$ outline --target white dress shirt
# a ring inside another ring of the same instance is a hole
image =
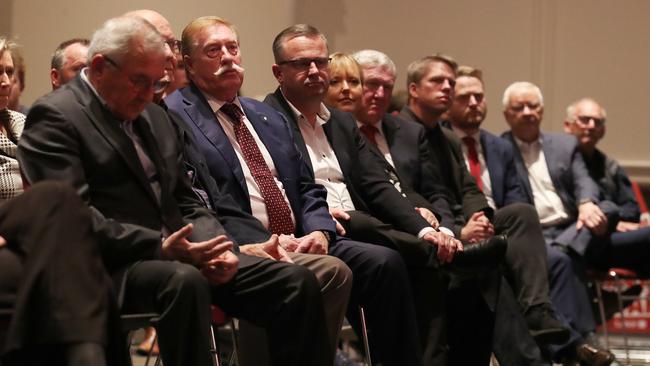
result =
[[[327,191],[327,200],[328,206],[332,209],[340,209],[345,211],[356,210],[351,197],[344,180],[343,173],[337,158],[327,139],[322,126],[330,119],[330,111],[322,104],[314,125],[311,124],[304,115],[287,100],[290,107],[296,118],[308,151],[315,177],[315,182],[325,187]]]
[[[569,217],[551,179],[548,167],[542,147],[542,142],[541,138],[531,143],[524,142],[515,137],[515,140],[520,150],[528,172],[529,182],[533,193],[534,203],[543,227],[553,226],[567,221]]]
[[[480,130],[471,135],[453,126],[451,127],[455,133],[461,140],[462,151],[466,165],[469,171],[470,166],[469,157],[469,152],[468,148],[462,140],[464,137],[469,136],[473,138],[475,143],[475,147],[477,152],[480,165],[480,175],[482,183],[482,190],[490,207],[497,209],[493,196],[493,193],[491,185],[491,181],[484,154],[480,140]]]
[[[251,173],[249,168],[244,158],[242,150],[236,138],[233,123],[227,115],[219,109],[227,102],[218,100],[204,93],[205,97],[216,116],[231,144],[235,152],[238,159],[244,175],[249,196],[252,215],[260,221],[268,229],[269,223],[266,205],[260,189]],[[278,174],[273,161],[268,151],[245,114],[244,112],[244,123],[253,137],[266,163],[274,178],[276,184],[280,190],[291,212],[291,218],[295,225],[295,217],[288,200],[282,182],[277,178]],[[237,97],[232,103],[236,105],[243,111],[244,111]]]

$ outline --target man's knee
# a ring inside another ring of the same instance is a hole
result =
[[[497,211],[497,215],[502,216],[509,221],[516,222],[514,221],[520,222],[526,225],[535,225],[539,226],[539,217],[536,210],[534,206],[526,203],[513,203],[502,208]]]
[[[209,285],[207,280],[196,267],[186,264],[178,262],[168,262],[173,268],[170,272],[169,277],[167,282],[168,288],[173,290],[175,296],[190,296],[195,295],[208,296],[210,290]]]

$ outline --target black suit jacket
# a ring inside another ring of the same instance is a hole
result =
[[[442,145],[435,149],[430,135],[435,132],[425,126],[409,108],[405,107],[399,115],[405,121],[398,130],[395,138],[390,146],[392,155],[401,157],[395,165],[402,165],[397,168],[403,176],[409,175],[408,181],[416,181],[420,194],[433,203],[436,210],[442,217],[441,225],[452,229],[457,236],[469,217],[475,212],[484,211],[490,219],[493,214],[493,210],[488,204],[486,199],[468,170],[464,160],[460,141],[452,131],[442,127],[438,124],[435,128],[440,130],[444,137],[441,141]],[[446,161],[448,170],[434,161]],[[428,158],[426,154],[435,155],[435,159]],[[442,151],[442,156],[438,156],[437,151]],[[445,188],[440,188],[443,182]]]
[[[356,209],[368,212],[381,220],[391,224],[399,230],[416,235],[424,228],[430,226],[414,209],[413,203],[401,195],[388,180],[385,167],[385,161],[376,148],[370,146],[360,134],[354,118],[351,114],[343,112],[330,108],[331,118],[323,127],[329,143],[333,150],[341,167],[346,184]],[[297,121],[289,105],[278,88],[274,93],[268,95],[264,101],[285,115],[291,123],[296,144],[311,169],[311,161]]]
[[[68,181],[75,187],[93,212],[94,228],[99,235],[102,254],[109,271],[123,272],[130,264],[142,260],[158,258],[161,245],[161,230],[164,226],[173,233],[188,221],[195,225],[190,240],[201,241],[226,232],[213,213],[202,206],[189,185],[175,129],[164,110],[157,105],[149,104],[134,123],[149,156],[155,165],[161,188],[161,201],[157,200],[146,177],[132,142],[121,128],[120,123],[102,104],[82,78],[78,77],[64,87],[39,99],[31,109],[19,147],[19,159],[26,178],[31,183],[47,179]]]

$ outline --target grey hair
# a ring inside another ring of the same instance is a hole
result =
[[[540,104],[542,107],[544,104],[542,92],[538,86],[530,82],[524,81],[518,81],[509,85],[505,90],[503,96],[502,103],[504,108],[508,108],[510,101],[511,95],[516,91],[520,89],[527,89],[532,91],[537,94]]]
[[[578,104],[585,102],[591,102],[599,106],[600,109],[602,114],[602,117],[606,119],[607,116],[605,108],[600,105],[595,99],[589,97],[585,97],[578,100],[569,105],[566,110],[566,117],[568,121],[573,121],[577,117],[576,115],[576,111]]]
[[[366,49],[355,52],[351,55],[359,64],[363,68],[379,67],[384,68],[391,72],[396,77],[396,67],[394,63],[385,53],[375,50],[370,49]]]
[[[125,55],[131,51],[132,43],[133,39],[138,39],[142,43],[138,45],[143,48],[143,52],[148,54],[153,53],[165,54],[165,44],[163,38],[153,25],[145,20],[138,17],[118,17],[107,20],[94,34],[90,43],[88,54],[88,60],[91,60],[95,55],[100,54],[106,55],[117,61],[122,61]]]

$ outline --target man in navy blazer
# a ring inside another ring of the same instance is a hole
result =
[[[475,143],[476,159],[480,167],[475,174],[482,183],[483,191],[492,207],[499,208],[514,202],[528,202],[521,184],[517,176],[515,161],[516,153],[510,143],[480,128],[487,112],[487,104],[484,92],[484,86],[481,70],[466,66],[460,66],[457,75],[454,99],[449,111],[450,127],[461,140],[467,136],[475,137],[475,141],[463,142],[462,150],[469,167],[471,158],[469,142]],[[583,317],[589,325],[593,322],[589,297],[579,282],[575,281],[572,260],[567,254],[549,245],[547,252],[549,267],[549,277],[550,297],[561,318],[571,328],[571,337],[561,344],[549,348],[549,353],[556,354],[558,349],[566,348],[582,339],[579,329],[590,328],[587,325],[572,326],[576,323],[581,324]]]
[[[590,178],[575,138],[566,134],[542,133],[540,129],[543,113],[543,97],[539,88],[530,82],[515,82],[506,89],[503,96],[504,116],[511,129],[502,136],[511,143],[515,151],[515,165],[528,202],[535,204],[545,236],[549,253],[558,250],[563,251],[573,259],[576,279],[581,280],[584,275],[584,265],[601,266],[607,262],[607,253],[609,249],[609,236],[618,219],[618,210],[612,202],[600,200],[599,189],[595,182]],[[583,300],[578,304],[567,301],[566,297],[558,296],[554,301],[555,305],[581,336],[575,339],[574,344],[578,358],[590,355],[592,360],[597,359],[612,362],[614,357],[608,350],[598,349],[599,345],[592,341],[595,324],[589,305]],[[562,349],[555,349],[552,353],[566,355],[570,348],[566,346]],[[587,350],[591,346],[595,351]],[[585,299],[581,293],[579,298]]]
[[[263,196],[243,152],[251,147],[242,145],[234,128],[234,122],[220,107],[231,102],[243,113],[243,121],[282,195],[289,207],[296,231],[279,236],[281,244],[288,252],[327,254],[342,259],[352,270],[354,280],[347,316],[360,336],[359,306],[363,306],[370,330],[369,338],[373,361],[391,365],[403,364],[418,365],[421,361],[413,306],[406,270],[400,256],[392,250],[338,236],[335,223],[328,210],[325,189],[314,181],[314,177],[295,145],[291,129],[285,117],[266,104],[237,95],[243,80],[238,36],[228,21],[214,17],[202,17],[190,23],[183,33],[183,49],[190,85],[170,95],[165,101],[170,110],[177,115],[200,155],[191,162],[205,166],[195,171],[208,173],[210,177],[196,176],[200,179],[213,178],[222,193],[230,195],[246,211],[253,214],[268,227],[270,219],[268,212],[272,201]]]

